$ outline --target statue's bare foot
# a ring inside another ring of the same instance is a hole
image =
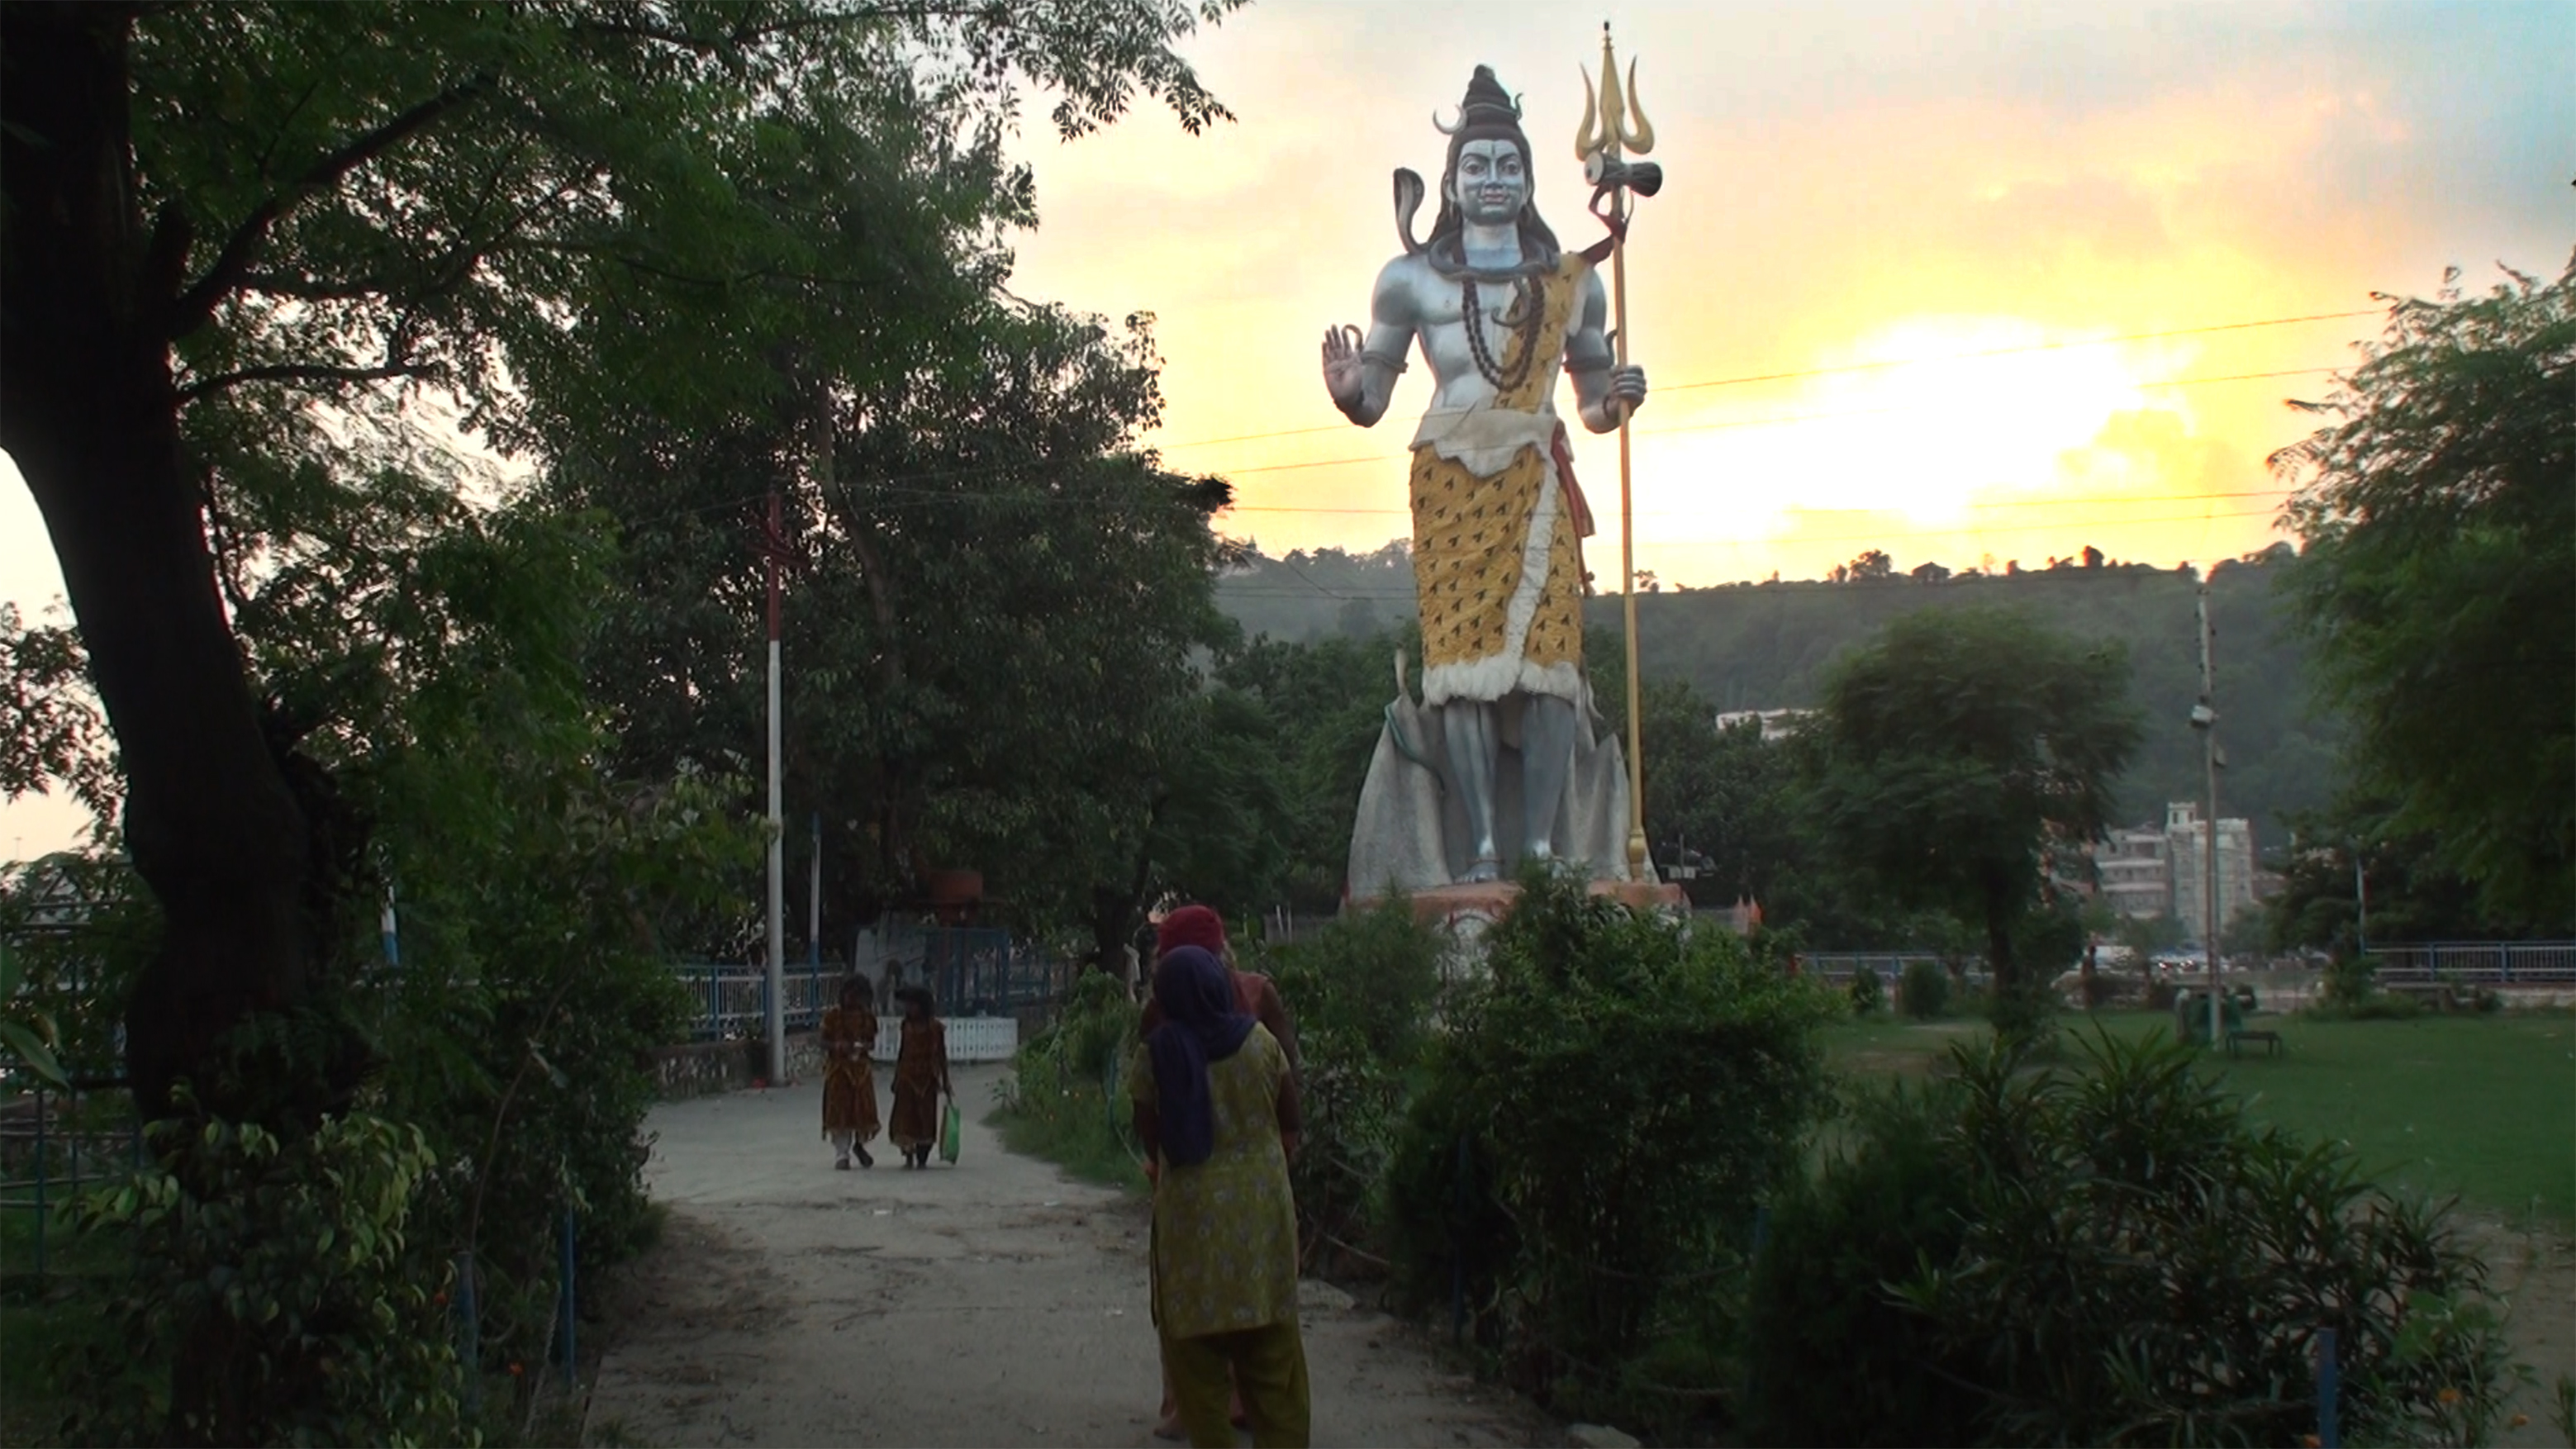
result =
[[[1477,859],[1462,878],[1462,883],[1488,883],[1501,879],[1501,864],[1498,858],[1491,856],[1482,856]]]

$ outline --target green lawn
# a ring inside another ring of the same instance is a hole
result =
[[[2365,1170],[2387,1184],[2438,1195],[2458,1194],[2466,1205],[2519,1223],[2535,1214],[2564,1230],[2576,1227],[2576,1015],[2564,1012],[2519,1012],[2488,1016],[2427,1016],[2408,1021],[2349,1022],[2266,1015],[2249,1024],[2280,1030],[2286,1050],[2281,1057],[2212,1058],[2227,1083],[2244,1092],[2254,1119],[2350,1144]],[[1881,1017],[1831,1028],[1827,1047],[1836,1068],[1850,1075],[1919,1074],[1932,1070],[1950,1043],[1983,1030],[1963,1020],[1918,1024]],[[2170,1015],[2132,1011],[2093,1018],[2116,1035],[2135,1036],[2170,1027]],[[2084,1031],[2087,1019],[2073,1016],[2065,1024]]]

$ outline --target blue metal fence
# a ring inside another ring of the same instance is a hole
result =
[[[1058,1001],[1070,982],[1071,965],[1001,929],[962,927],[918,927],[898,929],[882,935],[876,960],[861,960],[858,970],[881,987],[893,982],[929,985],[944,1016],[1009,1016]],[[766,967],[755,963],[678,962],[673,968],[698,1003],[691,1034],[700,1041],[765,1035],[768,992]],[[839,961],[789,962],[784,973],[783,1019],[790,1031],[815,1029],[850,967]]]
[[[698,1004],[691,1033],[702,1040],[765,1035],[769,988],[764,965],[735,963],[678,962],[673,969]],[[783,1017],[790,1030],[810,1030],[816,1026],[846,968],[840,962],[790,962],[783,973]]]
[[[1005,930],[973,928],[925,928],[919,936],[918,970],[908,970],[905,978],[929,984],[942,1011],[951,1015],[1000,1016],[1055,1002],[1069,982],[1069,966],[1027,943],[1014,942]]]
[[[2384,945],[2373,948],[2382,963],[2376,979],[2384,986],[2425,985],[2447,982],[2469,985],[2554,987],[2576,987],[2576,941],[2462,942]]]
[[[6,1262],[6,1270],[46,1273],[55,1218],[68,1203],[87,1190],[130,1174],[144,1158],[142,1135],[130,1096],[121,1082],[75,1080],[69,1093],[37,1085],[0,1099],[0,1221],[26,1224],[28,1260]]]

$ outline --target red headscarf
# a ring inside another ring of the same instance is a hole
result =
[[[1209,907],[1194,904],[1180,907],[1166,916],[1158,926],[1156,950],[1157,960],[1184,946],[1195,946],[1221,958],[1226,946],[1225,927],[1219,914]]]

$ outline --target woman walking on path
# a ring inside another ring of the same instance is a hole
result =
[[[1238,969],[1221,915],[1206,905],[1190,904],[1173,909],[1157,926],[1156,961],[1184,946],[1197,946],[1218,957],[1232,983],[1238,1010],[1257,1019],[1278,1041],[1286,1054],[1292,1079],[1300,1069],[1298,1044],[1291,1016],[1275,984],[1266,976]],[[1162,1374],[1163,1398],[1153,1433],[1158,1439],[1177,1440],[1186,1437],[1168,1365]],[[1139,1026],[1139,1041],[1148,1037],[1164,1020],[1162,1008],[1150,995],[1151,981]],[[1230,1413],[1239,1428],[1247,1422],[1239,1392],[1233,1397]],[[1146,1167],[1149,1183],[1156,1176],[1157,1166],[1149,1157]]]
[[[888,1138],[904,1156],[907,1168],[924,1168],[940,1137],[940,1104],[943,1097],[954,1100],[942,1024],[935,1016],[933,999],[927,987],[905,986],[895,992],[904,1009],[899,1053],[895,1068]]]
[[[1155,996],[1164,1018],[1133,1058],[1130,1076],[1136,1131],[1157,1165],[1150,1263],[1153,1313],[1182,1420],[1194,1446],[1231,1446],[1235,1441],[1228,1408],[1229,1384],[1240,1391],[1257,1447],[1306,1446],[1311,1431],[1307,1370],[1297,1315],[1297,1225],[1286,1160],[1300,1126],[1296,1084],[1280,1041],[1239,1005],[1233,983],[1217,957],[1200,946],[1184,946],[1165,955],[1155,974]]]
[[[873,990],[864,977],[852,976],[841,984],[838,1005],[825,1011],[819,1032],[825,1056],[822,1102],[823,1132],[836,1149],[836,1169],[848,1170],[854,1148],[861,1166],[873,1168],[873,1159],[865,1147],[877,1136],[880,1126],[872,1059],[879,1026],[873,1007]]]

